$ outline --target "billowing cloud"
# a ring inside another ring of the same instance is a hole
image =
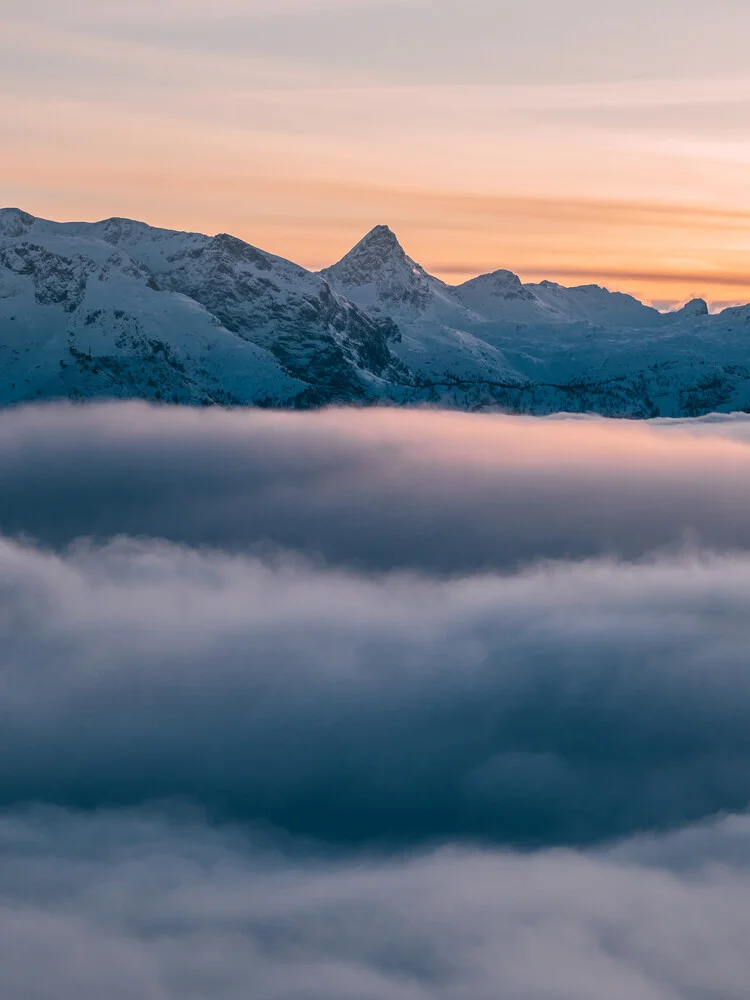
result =
[[[635,566],[602,561],[550,566],[513,575],[482,574],[448,579],[399,574],[370,576],[312,566],[289,554],[268,560],[123,539],[101,548],[82,545],[61,556],[5,541],[0,552],[0,603],[2,610],[0,729],[0,804],[41,801],[91,808],[179,797],[199,802],[218,817],[253,821],[342,845],[468,841],[534,845],[589,843],[642,830],[665,828],[747,806],[750,796],[750,675],[747,670],[747,623],[750,618],[750,557],[684,557]]]
[[[198,818],[170,818],[144,812],[85,815],[39,810],[0,818],[0,953],[4,998],[52,997],[62,1000],[185,1000],[278,1000],[489,1000],[496,997],[590,1000],[745,1000],[750,973],[746,928],[750,917],[750,825],[744,816],[673,837],[632,842],[610,852],[540,852],[529,856],[488,851],[441,850],[403,858],[338,860],[273,848],[266,839],[236,831],[213,831]]]

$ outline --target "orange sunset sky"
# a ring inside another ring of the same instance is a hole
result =
[[[180,229],[230,233],[315,269],[333,262],[376,223],[388,223],[419,263],[451,282],[503,266],[531,281],[546,277],[573,284],[596,281],[664,306],[700,294],[716,304],[750,301],[750,74],[746,50],[750,29],[750,3],[733,0],[632,0],[627,5],[584,0],[525,0],[524,4],[483,0],[92,0],[0,0],[0,202],[55,219],[95,219],[118,214]]]

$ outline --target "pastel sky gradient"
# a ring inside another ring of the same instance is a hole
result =
[[[89,219],[122,214],[169,227],[231,233],[314,268],[332,263],[372,226],[385,221],[398,232],[408,251],[434,273],[455,281],[497,267],[509,267],[529,280],[550,276],[571,284],[595,280],[661,304],[702,294],[715,303],[750,301],[750,3],[743,0],[264,0],[0,0],[0,202],[52,218]]]

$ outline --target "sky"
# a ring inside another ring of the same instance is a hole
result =
[[[376,224],[390,224],[414,259],[451,282],[505,266],[529,281],[546,277],[572,284],[596,281],[662,305],[702,295],[715,304],[750,301],[750,72],[747,67],[750,7],[745,0],[636,0],[624,4],[585,0],[231,0],[74,0],[0,0],[0,202],[54,219],[97,219],[118,214],[173,228],[229,233],[315,269],[331,264]]]

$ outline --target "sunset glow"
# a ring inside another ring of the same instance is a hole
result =
[[[680,17],[670,21],[671,2],[654,11],[642,0],[629,5],[627,18],[591,0],[566,3],[564,20],[553,0],[534,0],[519,11],[510,4],[445,0],[301,0],[282,4],[197,0],[143,5],[83,0],[71,11],[47,0],[4,0],[0,14],[1,201],[46,217],[88,220],[122,214],[169,227],[233,234],[315,269],[332,263],[377,222],[391,225],[413,257],[450,282],[503,266],[532,281],[545,277],[572,284],[596,281],[663,305],[701,294],[716,305],[750,300],[750,142],[745,134],[750,98],[744,41],[750,33],[750,8],[724,0],[715,4],[680,3]]]

